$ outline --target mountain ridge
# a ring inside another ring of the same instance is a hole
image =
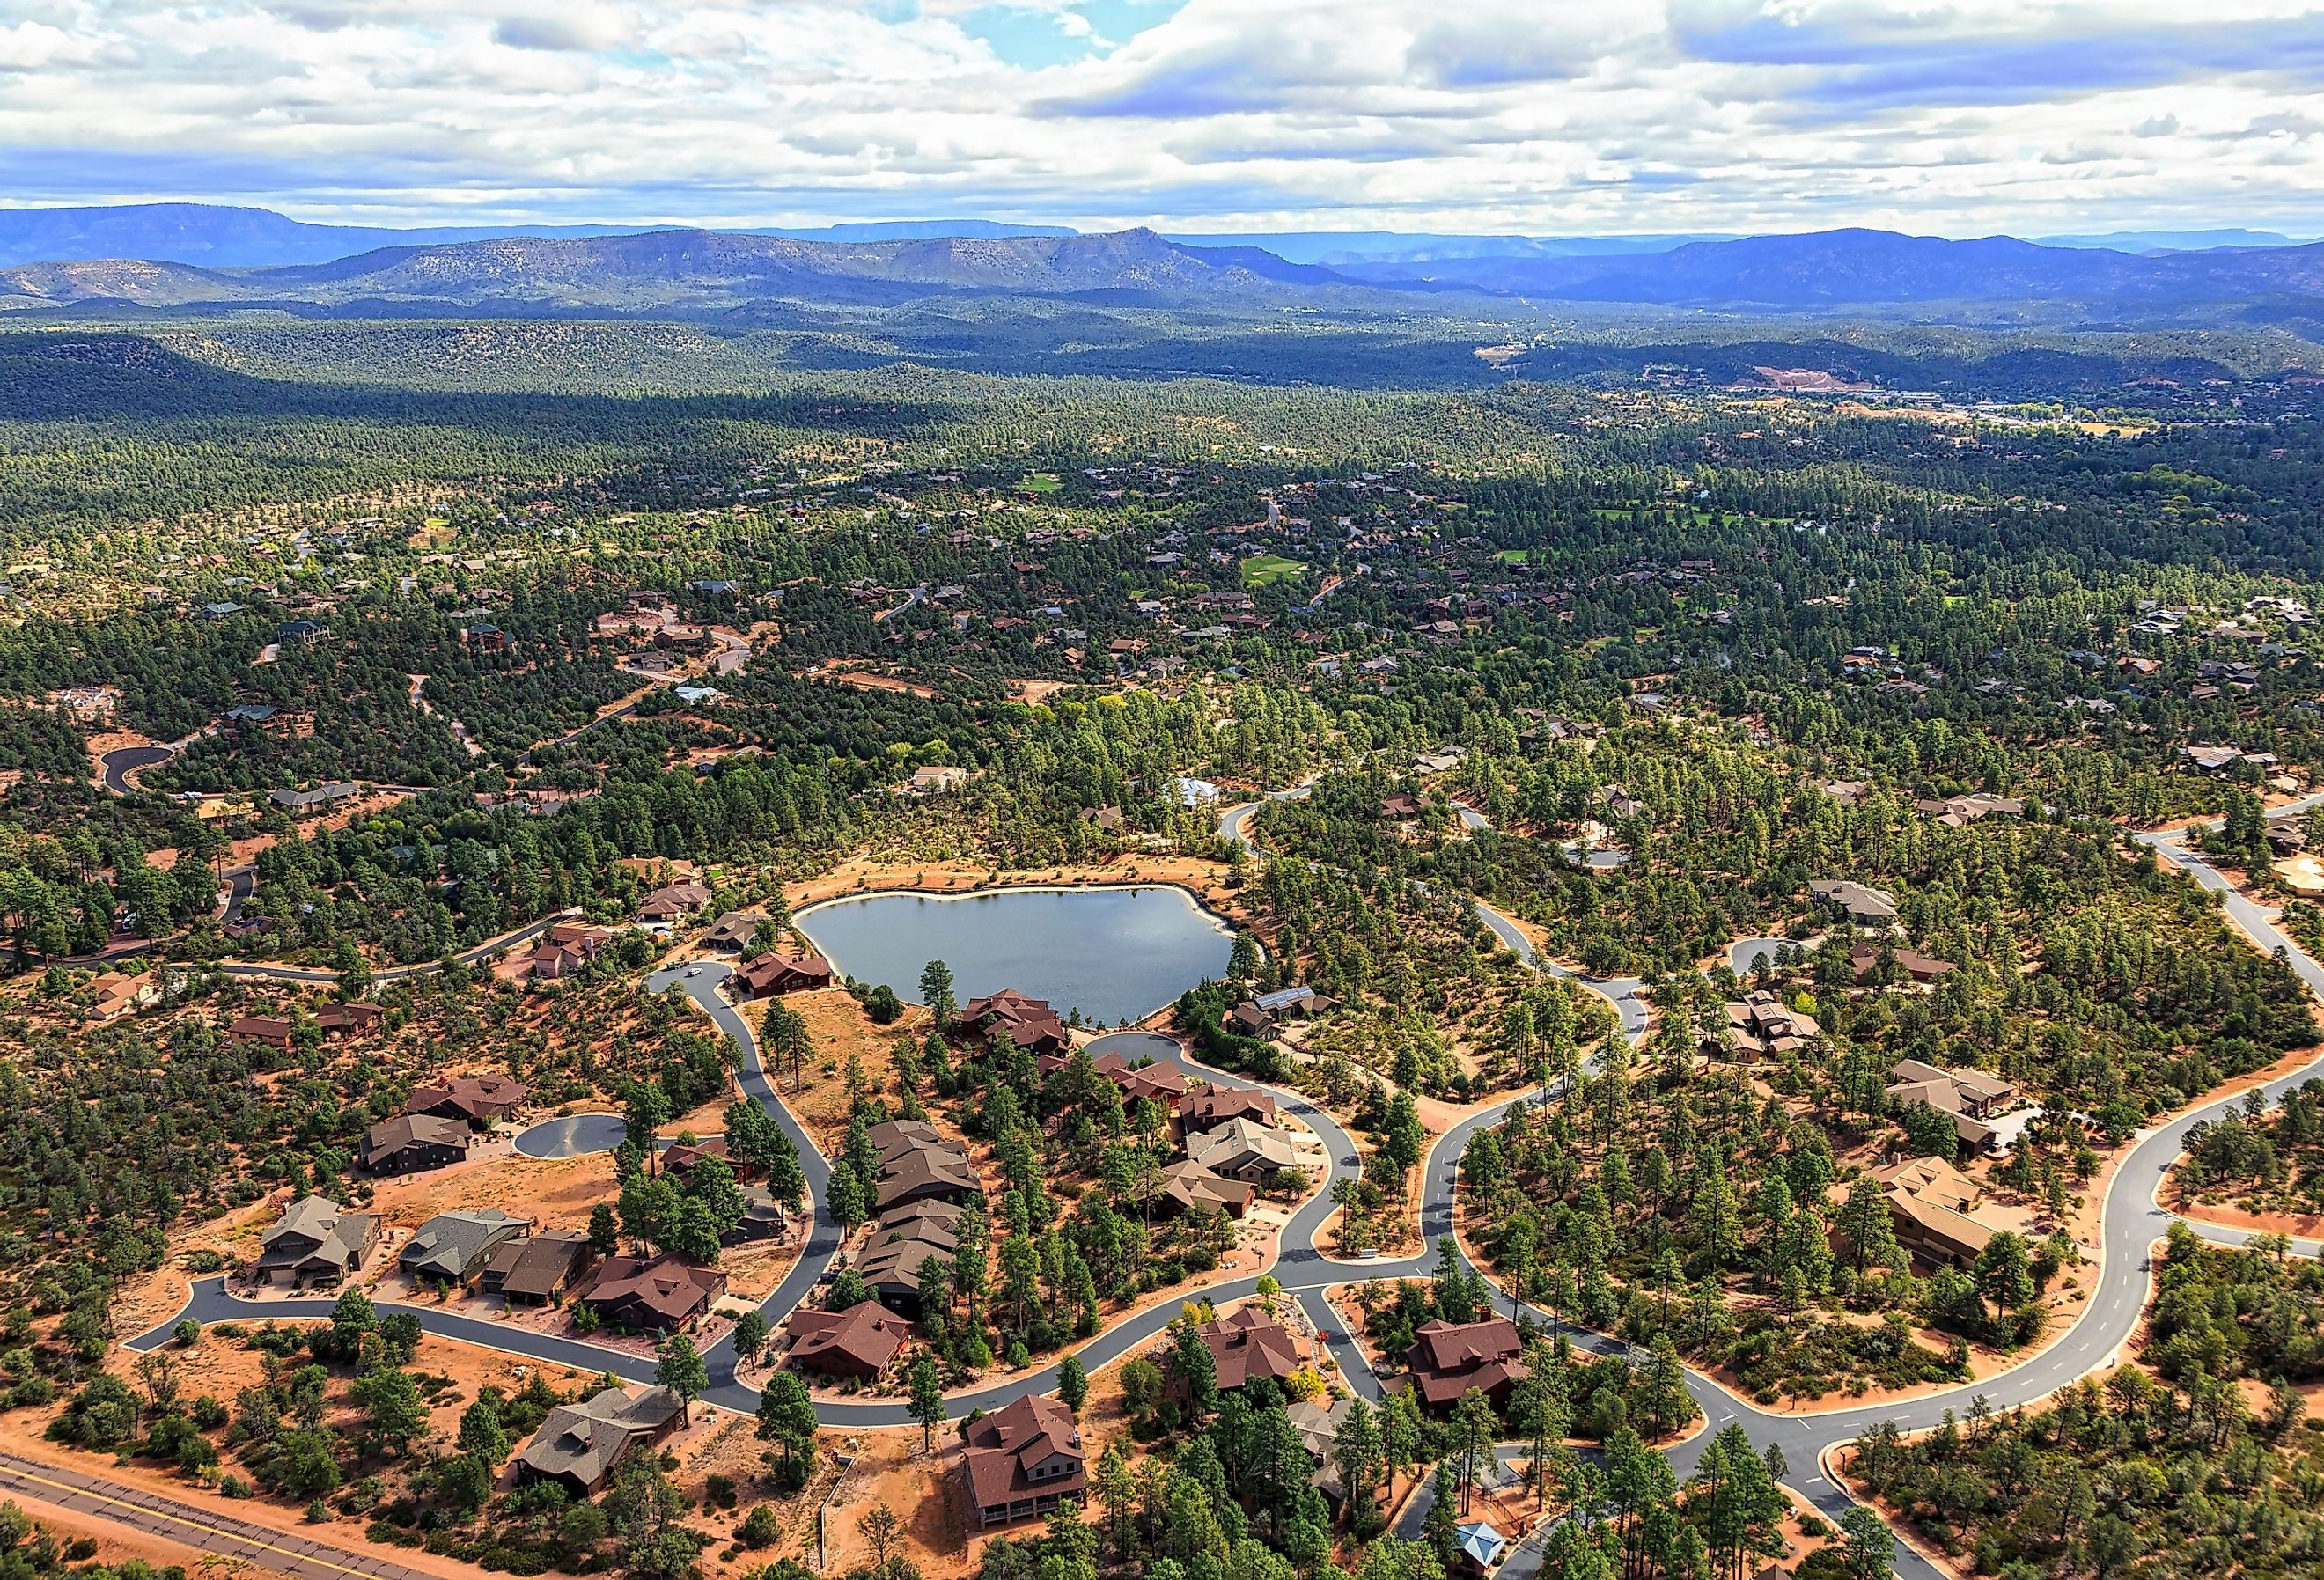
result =
[[[109,302],[160,310],[272,307],[356,317],[367,312],[762,318],[770,308],[889,307],[918,300],[997,295],[1247,313],[1302,305],[1407,312],[1416,296],[1464,301],[1480,313],[1564,303],[1729,312],[1887,311],[2017,322],[2060,316],[2178,324],[2226,315],[2236,322],[2294,325],[2306,334],[2324,320],[2324,244],[2144,254],[2049,246],[2004,236],[1957,240],[1861,228],[1687,243],[1665,252],[1477,256],[1326,265],[1291,262],[1259,247],[1190,245],[1142,227],[1098,235],[903,237],[840,243],[688,227],[595,236],[517,237],[383,247],[324,262],[263,268],[204,268],[153,260],[82,260],[0,268],[0,310],[90,309]]]

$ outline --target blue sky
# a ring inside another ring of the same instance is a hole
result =
[[[181,199],[267,205],[307,218],[368,223],[576,221],[792,224],[971,215],[1097,228],[1495,230],[1549,234],[1800,229],[1849,222],[1955,236],[2238,225],[2324,235],[2324,0],[0,0],[0,202],[73,203]]]

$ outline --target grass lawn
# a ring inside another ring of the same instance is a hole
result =
[[[1016,486],[1021,491],[1044,494],[1056,492],[1062,485],[1061,478],[1056,474],[1038,473],[1026,475]]]
[[[1244,584],[1250,587],[1264,587],[1276,582],[1297,577],[1308,568],[1304,563],[1277,555],[1263,554],[1246,559],[1241,567]]]
[[[1499,550],[1496,555],[1497,559],[1505,563],[1520,564],[1528,561],[1533,550],[1524,548],[1511,548]]]

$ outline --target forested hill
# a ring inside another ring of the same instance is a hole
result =
[[[1193,246],[1141,228],[1099,236],[951,236],[839,241],[674,228],[633,235],[512,237],[381,248],[317,263],[229,270],[104,259],[28,263],[0,271],[0,307],[29,311],[115,301],[156,309],[227,301],[354,317],[440,310],[527,316],[644,316],[765,319],[770,305],[882,307],[993,297],[1138,305],[1253,315],[1310,308],[1393,315],[1457,300],[1468,310],[1532,314],[1564,303],[1755,313],[1885,313],[1987,325],[2267,327],[2324,339],[2324,244],[2137,255],[2111,250],[2045,246],[2002,236],[1957,241],[1862,229],[1696,243],[1663,252],[1610,256],[1500,256],[1325,265],[1291,263],[1258,246]]]

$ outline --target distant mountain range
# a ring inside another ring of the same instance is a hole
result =
[[[2324,340],[2324,244],[2147,253],[2048,246],[2003,236],[1956,241],[1867,229],[1685,242],[1655,251],[1581,250],[1563,245],[1480,254],[1426,245],[1389,256],[1302,263],[1255,245],[1194,245],[1141,229],[1111,234],[915,235],[928,222],[836,239],[700,230],[494,238],[396,245],[282,266],[235,267],[132,255],[27,263],[0,270],[0,310],[210,310],[256,306],[338,316],[653,316],[765,322],[802,308],[890,305],[933,298],[991,295],[1067,299],[1095,304],[1256,311],[1291,305],[1408,313],[1418,297],[1471,313],[1587,302],[1759,313],[1901,312],[1916,317],[2011,323],[2281,325]],[[247,246],[293,223],[259,210],[235,210]]]
[[[384,247],[430,245],[521,236],[563,237],[625,236],[670,228],[656,225],[510,226],[440,226],[408,229],[311,224],[262,208],[180,203],[0,210],[0,267],[53,261],[128,258],[219,268],[262,267],[324,263]],[[1011,225],[985,220],[857,222],[807,229],[761,228],[740,233],[847,242],[951,236],[1067,236],[1078,234],[1068,227]]]

